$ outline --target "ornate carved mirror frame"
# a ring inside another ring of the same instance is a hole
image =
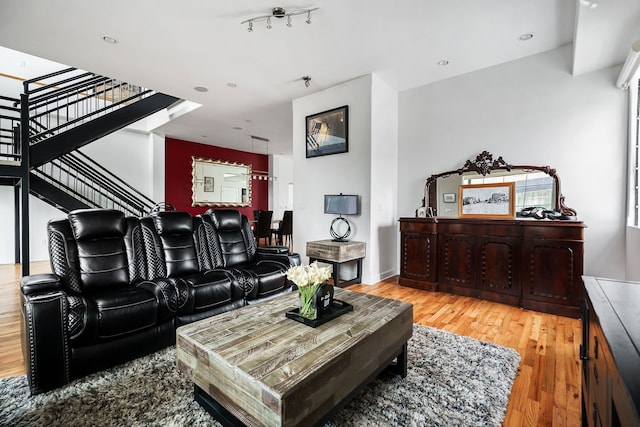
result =
[[[548,166],[520,165],[513,165],[506,163],[500,155],[496,160],[493,155],[487,151],[483,151],[473,160],[467,160],[463,166],[458,169],[435,174],[428,177],[426,181],[422,206],[428,211],[433,210],[434,216],[437,215],[437,182],[438,178],[446,178],[455,174],[462,175],[468,172],[473,172],[483,176],[491,174],[491,172],[501,170],[510,172],[513,170],[522,170],[523,173],[535,171],[543,172],[553,178],[555,189],[555,210],[567,219],[575,219],[577,213],[574,209],[567,207],[564,203],[565,198],[561,192],[560,180],[555,169]]]
[[[252,165],[192,156],[192,206],[249,207],[252,203],[252,184],[251,180],[252,170]]]

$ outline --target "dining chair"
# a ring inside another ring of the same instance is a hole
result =
[[[292,221],[293,211],[287,210],[283,212],[283,217],[281,221],[278,229],[273,229],[272,232],[276,237],[276,243],[283,246],[286,239],[286,244],[291,250],[292,240]]]
[[[256,242],[259,247],[260,245],[260,240],[264,239],[270,246],[272,241],[271,236],[271,222],[273,214],[273,211],[267,211],[260,211],[257,220],[255,231]],[[254,215],[255,218],[255,212]]]

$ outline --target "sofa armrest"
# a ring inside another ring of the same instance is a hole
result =
[[[29,388],[32,395],[59,387],[69,382],[71,378],[70,369],[70,359],[71,355],[68,338],[68,303],[66,294],[61,290],[55,290],[55,281],[24,278],[22,287],[23,291],[21,298],[21,314],[23,322],[22,347],[24,360],[26,364]]]
[[[288,268],[292,266],[300,265],[301,261],[300,255],[296,253],[271,253],[257,252],[257,261],[273,261],[278,262],[284,265]]]
[[[256,252],[260,255],[261,254],[287,254],[288,252],[288,247],[284,246],[270,246],[266,247],[258,247]]]
[[[185,296],[181,296],[181,288],[185,287],[184,283],[179,279],[173,278],[158,278],[139,282],[134,286],[145,289],[154,294],[158,303],[158,321],[164,321],[173,318],[184,303]]]
[[[301,265],[301,258],[299,254],[297,253],[292,253],[288,255],[289,259],[289,262],[290,266],[297,266]]]
[[[24,295],[32,295],[60,291],[62,288],[62,284],[59,276],[52,274],[35,274],[37,275],[26,276],[21,279],[21,290]]]

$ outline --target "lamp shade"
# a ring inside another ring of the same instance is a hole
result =
[[[345,195],[342,194],[338,195],[324,195],[324,213],[327,214],[352,215],[357,215],[359,212],[358,199],[358,195]]]

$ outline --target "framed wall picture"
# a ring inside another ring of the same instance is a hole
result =
[[[456,201],[456,194],[454,193],[443,193],[443,202],[446,203],[455,203]]]
[[[308,116],[306,116],[306,157],[308,158],[348,152],[348,106],[345,105],[334,109]]]
[[[205,176],[204,179],[204,184],[203,191],[206,192],[213,192],[214,190],[214,177]]]
[[[459,186],[458,209],[459,217],[510,218],[515,218],[515,183],[512,182],[508,183],[476,184]]]

